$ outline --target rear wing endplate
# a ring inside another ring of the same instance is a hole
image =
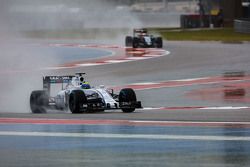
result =
[[[50,90],[51,84],[62,84],[62,86],[65,82],[66,84],[71,82],[73,77],[76,77],[74,76],[46,76],[44,77],[43,78],[43,89],[49,93],[50,93]]]

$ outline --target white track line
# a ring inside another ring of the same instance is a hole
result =
[[[91,66],[95,66],[99,64],[97,63],[85,63],[81,64],[75,64],[76,67],[83,67],[88,66],[86,67]],[[74,67],[74,66],[73,65],[73,67]]]
[[[41,69],[44,70],[56,70],[73,68],[84,67],[96,66],[103,65],[112,64],[129,62],[133,61],[144,60],[146,59],[160,57],[165,56],[170,54],[170,52],[162,49],[148,48],[144,49],[137,49],[134,51],[128,51],[128,53],[136,53],[145,54],[140,57],[128,57],[123,60],[115,59],[107,60],[102,63],[98,63],[92,62],[94,63],[89,63],[75,64],[69,67],[46,67]],[[115,46],[111,45],[112,46],[106,45],[86,45],[77,44],[73,45],[70,45],[71,46],[81,48],[88,48],[101,49],[101,50],[105,49],[120,48],[125,49],[126,47]],[[49,44],[49,46],[62,47],[67,47],[68,45],[66,44]],[[161,53],[159,54],[151,53],[145,53],[145,50],[146,51],[154,52]],[[111,51],[113,53],[107,57],[109,57],[115,55],[115,51]],[[111,50],[107,50],[109,51]]]
[[[128,62],[132,60],[106,60],[105,63],[119,63]]]
[[[129,57],[125,59],[129,60],[143,60],[149,58],[147,57]]]
[[[203,77],[199,78],[195,78],[183,79],[175,80],[171,80],[169,81],[174,81],[183,82],[196,81],[201,80],[210,79],[210,77]]]
[[[60,137],[81,138],[105,138],[126,139],[146,139],[167,140],[189,140],[210,141],[250,141],[250,136],[210,136],[190,135],[171,135],[143,134],[119,134],[99,133],[70,133],[50,132],[25,132],[5,131],[0,131],[0,136],[19,136],[40,137]]]

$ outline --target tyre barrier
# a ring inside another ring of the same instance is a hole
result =
[[[235,32],[244,33],[250,33],[250,19],[236,19],[238,20],[234,20],[234,28]]]

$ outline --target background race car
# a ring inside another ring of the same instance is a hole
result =
[[[147,29],[134,29],[133,33],[133,37],[131,36],[126,36],[125,43],[126,47],[141,48],[162,48],[163,44],[162,38],[160,37],[155,37],[152,35],[148,35]]]
[[[133,89],[129,88],[125,88],[120,90],[119,94],[115,94],[113,90],[109,90],[102,86],[95,88],[91,88],[87,82],[85,82],[83,76],[86,73],[78,73],[74,76],[47,76],[43,78],[43,90],[36,90],[31,93],[30,100],[30,105],[32,113],[46,113],[46,109],[68,110],[69,108],[72,113],[77,113],[92,112],[108,110],[120,109],[124,112],[129,113],[135,111],[136,108],[142,108],[140,101],[137,101],[136,95]],[[54,97],[50,95],[51,93],[51,84],[61,84],[61,90]]]

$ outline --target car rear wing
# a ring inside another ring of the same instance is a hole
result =
[[[134,37],[136,33],[147,33],[147,29],[134,29]]]
[[[43,90],[47,91],[49,95],[50,93],[51,84],[62,84],[62,86],[63,88],[63,84],[67,84],[71,82],[73,77],[76,77],[74,76],[47,76],[43,77]]]

